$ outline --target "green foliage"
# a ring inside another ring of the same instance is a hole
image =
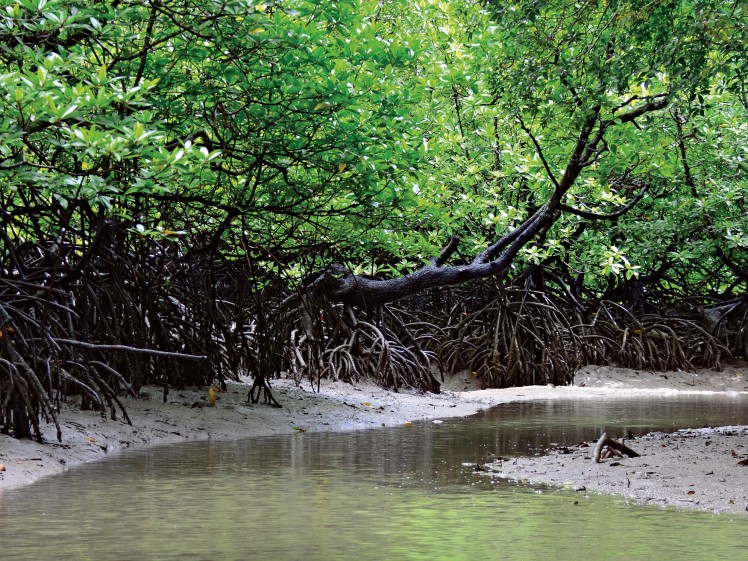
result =
[[[107,218],[143,227],[137,233],[184,232],[173,239],[187,252],[200,248],[264,260],[269,270],[282,262],[296,279],[334,259],[368,271],[408,272],[433,258],[451,235],[462,239],[457,258],[468,259],[521,222],[546,201],[564,175],[580,131],[590,114],[609,124],[593,158],[565,194],[564,205],[591,214],[611,214],[629,202],[642,183],[651,186],[644,200],[620,220],[596,222],[568,212],[518,256],[517,264],[563,263],[567,273],[598,271],[604,289],[607,275],[708,261],[711,272],[722,266],[715,254],[718,248],[737,264],[745,264],[744,159],[745,133],[745,12],[741,5],[705,0],[678,2],[626,0],[569,3],[528,0],[511,3],[346,0],[322,4],[303,0],[257,3],[238,1],[100,2],[86,7],[70,0],[17,0],[0,12],[0,33],[4,46],[0,76],[0,177],[13,231],[31,240],[54,237],[62,224],[56,217],[67,210],[72,225]],[[611,247],[626,247],[629,263],[608,257]],[[642,110],[649,104],[666,100],[667,110]],[[675,238],[673,250],[659,251]]]
[[[566,212],[549,232],[529,245],[516,262],[519,271],[525,263],[552,265],[570,281],[581,272],[592,289],[606,291],[612,274],[623,282],[670,267],[686,267],[691,272],[680,290],[721,290],[737,280],[717,255],[720,248],[730,248],[732,262],[745,269],[747,259],[738,242],[747,214],[739,208],[747,186],[738,164],[743,158],[745,109],[744,78],[740,60],[744,60],[746,16],[739,3],[705,2],[541,2],[530,0],[505,4],[416,2],[418,17],[409,19],[415,33],[430,37],[420,59],[425,70],[419,83],[431,93],[431,104],[425,116],[423,152],[429,166],[422,169],[416,191],[415,212],[409,213],[408,228],[393,240],[391,252],[432,257],[452,234],[462,237],[461,253],[467,260],[499,236],[518,225],[547,200],[564,176],[582,127],[591,114],[602,133],[601,142],[561,201],[568,207],[593,215],[612,215],[631,201],[644,184],[650,188],[641,202],[619,218],[598,221]],[[692,171],[685,170],[679,136],[684,136]],[[671,259],[665,259],[671,240],[675,240]],[[626,247],[625,257],[611,247]]]
[[[415,273],[397,280],[404,294],[435,285],[432,264],[469,266],[446,268],[450,284],[497,273],[505,284],[544,290],[578,313],[585,298],[622,302],[637,290],[660,306],[689,295],[697,306],[742,297],[748,285],[747,83],[748,18],[742,2],[714,0],[520,0],[515,2],[424,0],[99,0],[7,0],[0,12],[0,422],[26,437],[42,411],[55,415],[48,395],[73,383],[101,409],[116,402],[116,388],[140,384],[154,371],[166,385],[247,369],[265,377],[295,359],[313,374],[333,355],[341,372],[373,371],[389,363],[392,383],[430,384],[433,336],[421,320],[391,315],[388,329],[355,318],[340,304],[333,315],[304,290],[294,300],[287,289],[311,285],[316,288],[382,286],[376,279]],[[188,355],[211,363],[208,369],[137,358],[145,347],[165,349],[164,362]],[[719,321],[746,323],[737,303],[714,311]],[[514,355],[517,373],[525,360],[540,365],[552,355],[543,352]],[[121,350],[124,344],[138,349],[102,363],[102,348]],[[536,321],[514,312],[516,330],[535,329]],[[729,348],[748,349],[746,337],[727,334]],[[362,350],[359,338],[380,350],[378,363]],[[723,345],[697,327],[694,334],[709,337],[717,362]],[[352,278],[331,264],[340,264],[363,278]],[[95,337],[103,347],[80,345]],[[463,322],[443,315],[446,325]]]

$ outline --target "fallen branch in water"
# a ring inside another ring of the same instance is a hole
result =
[[[607,433],[603,433],[595,446],[593,457],[595,463],[600,463],[603,452],[603,450],[606,446],[611,449],[615,450],[629,457],[637,457],[641,456],[637,452],[626,446],[608,437]]]

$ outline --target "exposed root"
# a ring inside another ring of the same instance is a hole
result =
[[[602,459],[609,457],[614,453],[632,458],[641,456],[637,452],[621,443],[608,437],[607,433],[603,433],[596,443],[593,454],[593,459],[595,463],[600,463]]]
[[[305,379],[318,387],[322,378],[327,378],[352,383],[367,379],[396,391],[402,388],[414,388],[425,391],[439,392],[439,385],[432,370],[438,368],[433,351],[423,346],[434,334],[422,335],[428,331],[423,323],[410,324],[406,314],[385,306],[361,315],[351,308],[321,299],[315,300],[306,295],[293,295],[282,302],[265,318],[274,336],[258,338],[261,359],[256,367],[275,376],[285,372],[299,382]]]
[[[132,248],[119,252],[112,247],[95,255],[92,247],[88,253],[61,239],[55,242],[56,253],[50,253],[41,245],[13,251],[19,266],[11,270],[0,268],[0,431],[17,437],[42,439],[41,418],[56,424],[58,440],[61,436],[57,415],[60,403],[72,396],[80,396],[81,406],[115,418],[120,414],[130,422],[119,396],[125,391],[135,396],[146,381],[170,387],[211,384],[214,380],[236,379],[246,362],[246,346],[242,347],[246,309],[241,306],[243,294],[230,286],[246,286],[238,281],[242,271],[234,269],[225,279],[214,263],[206,268],[195,267],[177,255],[168,255],[168,246],[145,243],[139,253]]]
[[[477,375],[485,387],[506,387],[533,384],[568,384],[573,378],[574,373],[588,358],[588,346],[578,331],[570,324],[568,311],[561,309],[543,293],[522,290],[510,289],[475,312],[464,312],[460,320],[446,329],[444,341],[438,351],[447,371],[469,370]]]
[[[273,396],[271,387],[266,378],[259,376],[254,378],[254,380],[247,397],[247,403],[257,404],[262,396],[263,404],[278,408],[283,407]]]
[[[580,291],[533,282],[520,288],[485,282],[450,289],[433,289],[393,304],[360,309],[331,302],[308,286],[291,293],[279,279],[254,266],[251,259],[224,262],[220,256],[187,258],[168,244],[128,237],[117,227],[123,241],[100,250],[73,240],[13,248],[17,265],[0,269],[0,431],[17,437],[42,439],[41,420],[54,423],[61,438],[57,413],[60,403],[79,395],[82,405],[107,417],[129,420],[119,397],[126,392],[136,396],[146,381],[169,388],[220,383],[246,372],[255,378],[248,400],[278,406],[267,381],[284,374],[318,387],[323,377],[353,383],[365,379],[396,391],[405,388],[436,392],[443,372],[474,371],[485,387],[569,383],[580,365],[610,363],[639,369],[684,370],[719,367],[727,357],[748,356],[748,300],[743,298],[691,308],[688,314],[657,313],[655,302],[583,299]]]
[[[598,355],[606,361],[622,366],[637,369],[648,369],[657,371],[680,370],[690,371],[696,368],[720,368],[722,358],[730,355],[729,349],[710,333],[696,319],[691,319],[649,314],[637,317],[622,305],[608,301],[602,301],[592,316],[586,330],[596,342]]]

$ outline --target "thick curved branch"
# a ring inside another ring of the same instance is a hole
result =
[[[507,233],[496,242],[490,246],[473,260],[473,264],[483,264],[488,262],[496,255],[502,251],[516,239],[521,232],[521,226]]]
[[[643,114],[663,108],[670,102],[668,97],[649,98],[647,102],[609,120],[600,119],[601,105],[592,107],[581,128],[562,177],[557,180],[551,172],[550,166],[543,157],[539,143],[520,120],[521,126],[531,137],[547,171],[556,186],[548,201],[517,228],[506,234],[480,254],[469,264],[450,267],[440,267],[452,253],[451,242],[433,263],[407,275],[391,279],[374,279],[357,276],[349,273],[338,279],[325,274],[324,291],[329,298],[351,305],[367,307],[390,302],[434,287],[451,286],[489,277],[502,277],[507,273],[520,250],[531,240],[553,224],[564,210],[571,211],[576,210],[561,203],[565,195],[573,185],[585,167],[589,166],[605,150],[604,135],[609,127],[632,121]],[[642,198],[647,190],[646,185],[634,199],[618,212],[622,214]]]
[[[551,225],[561,213],[551,211],[544,205],[537,213],[530,218],[519,228],[513,232],[513,240],[497,258],[487,262],[474,261],[466,265],[447,267],[426,266],[410,274],[390,279],[374,279],[348,274],[342,278],[332,278],[326,276],[324,287],[328,297],[346,304],[367,307],[387,303],[435,287],[458,285],[469,281],[495,276],[503,276],[509,269],[517,254],[526,243],[545,228]]]
[[[661,94],[647,98],[642,98],[647,102],[632,109],[627,112],[614,117],[613,121],[617,121],[621,124],[629,122],[633,122],[639,117],[647,113],[663,109],[669,105],[670,101],[670,94]],[[614,112],[631,102],[639,98],[636,96],[617,108]]]

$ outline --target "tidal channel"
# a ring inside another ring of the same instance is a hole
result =
[[[744,559],[748,546],[748,518],[629,504],[620,498],[505,482],[474,471],[475,464],[499,456],[541,453],[553,445],[595,440],[604,429],[612,436],[693,427],[748,423],[748,400],[744,397],[682,397],[552,401],[504,405],[469,418],[419,423],[412,426],[341,433],[308,433],[226,442],[200,442],[120,452],[102,462],[81,466],[26,487],[0,492],[0,560],[191,560],[354,561],[437,560],[469,561],[514,560],[688,560],[711,561]]]

